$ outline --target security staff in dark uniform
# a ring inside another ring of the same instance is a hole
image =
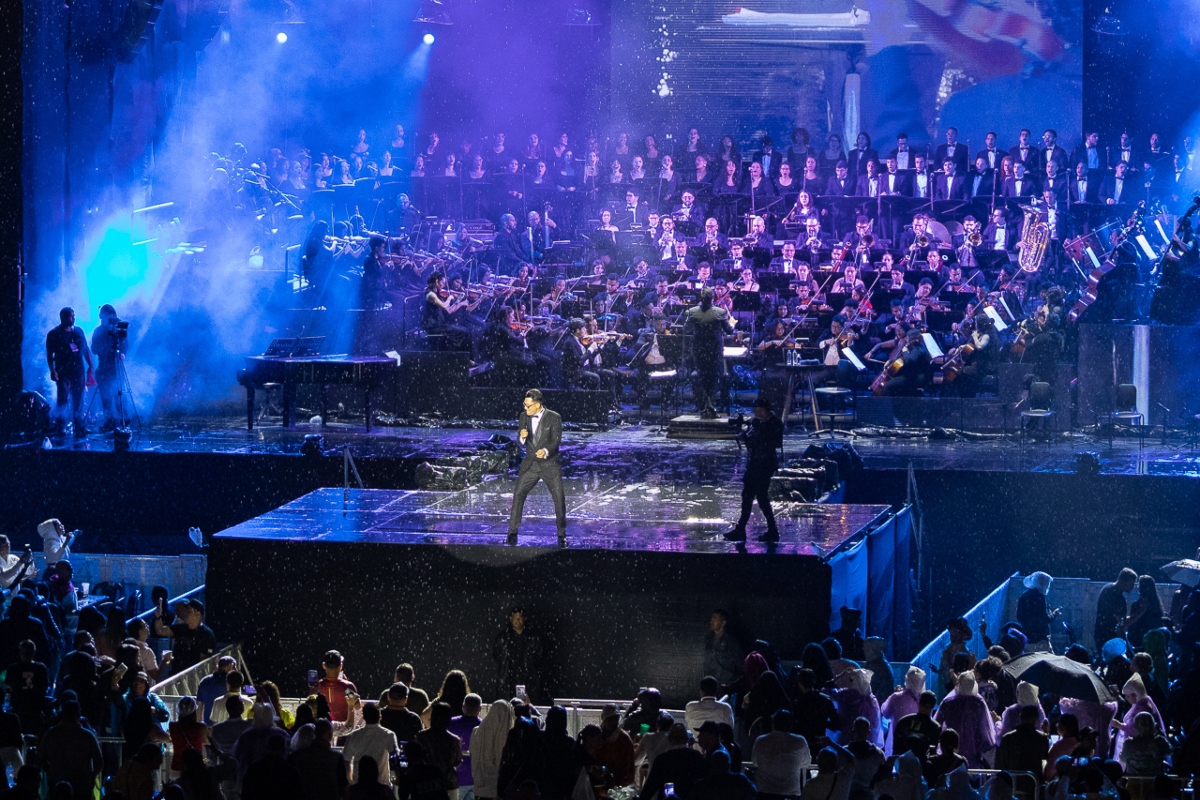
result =
[[[117,334],[120,321],[114,307],[108,303],[99,308],[101,322],[93,332],[91,344],[91,349],[97,360],[95,374],[98,392],[102,403],[105,420],[100,430],[105,433],[114,430],[119,423],[123,423],[123,410],[117,407],[117,395],[120,384],[120,362],[124,357],[126,338]]]
[[[60,324],[49,332],[46,339],[46,351],[51,378],[56,384],[56,428],[61,432],[65,431],[68,404],[74,424],[74,435],[81,436],[88,434],[85,424],[82,403],[87,384],[94,379],[92,357],[85,334],[75,323],[75,314],[72,308],[66,307],[60,310]]]
[[[694,373],[693,391],[699,416],[704,419],[715,419],[717,415],[714,403],[718,383],[724,363],[724,332],[733,332],[734,324],[728,311],[721,307],[713,305],[713,292],[711,288],[701,289],[699,305],[687,310],[686,331],[691,334],[691,349]]]
[[[782,445],[784,429],[781,420],[773,413],[769,401],[760,397],[754,404],[754,416],[739,436],[746,445],[748,457],[743,477],[742,503],[740,517],[734,528],[725,534],[725,538],[732,541],[746,541],[746,528],[756,498],[769,527],[760,541],[774,542],[780,539],[769,495],[770,480],[778,467],[777,451]]]

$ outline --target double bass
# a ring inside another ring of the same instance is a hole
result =
[[[1141,200],[1131,216],[1122,228],[1113,234],[1113,248],[1105,257],[1104,261],[1092,270],[1087,279],[1087,285],[1081,293],[1079,298],[1067,314],[1068,321],[1073,323],[1097,300],[1099,284],[1103,277],[1117,266],[1117,252],[1133,233],[1141,230],[1146,212],[1146,200]],[[1193,205],[1188,214],[1193,213],[1197,207]]]

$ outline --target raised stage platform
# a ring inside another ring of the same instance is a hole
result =
[[[529,497],[523,534],[516,547],[505,544],[512,479],[504,476],[459,493],[352,489],[343,512],[343,490],[322,489],[216,535],[211,542],[207,594],[211,623],[229,640],[243,640],[257,671],[276,676],[285,692],[303,690],[300,680],[328,648],[340,649],[349,658],[347,673],[372,693],[386,686],[397,663],[410,661],[429,686],[447,662],[461,666],[489,699],[493,692],[492,639],[503,630],[507,609],[518,604],[547,644],[543,700],[555,696],[628,696],[640,685],[655,685],[671,698],[686,701],[703,675],[704,637],[713,608],[727,608],[744,640],[767,639],[783,653],[798,652],[804,643],[826,635],[839,571],[828,557],[890,518],[889,506],[784,504],[779,512],[780,543],[734,545],[719,536],[736,514],[738,496],[726,485],[633,484],[568,477],[569,521],[567,546],[557,547],[550,497],[542,488]]]

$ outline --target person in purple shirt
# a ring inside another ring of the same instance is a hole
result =
[[[463,713],[452,718],[448,727],[449,732],[459,737],[462,743],[463,759],[456,769],[458,778],[460,800],[467,800],[473,797],[473,781],[471,769],[470,742],[472,733],[482,721],[479,715],[482,705],[482,700],[479,694],[471,693],[464,698],[462,709]]]
[[[957,731],[959,736],[959,754],[966,758],[970,768],[986,768],[982,757],[996,746],[996,728],[993,722],[992,715],[985,702],[978,693],[976,680],[973,672],[967,671],[958,676],[955,688],[943,701],[933,718],[945,728],[949,727]]]

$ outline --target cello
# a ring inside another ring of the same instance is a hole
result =
[[[1132,233],[1141,229],[1146,211],[1146,200],[1141,200],[1132,215],[1122,228],[1113,234],[1113,248],[1105,257],[1104,261],[1093,269],[1087,279],[1087,285],[1083,290],[1079,298],[1067,314],[1068,321],[1073,323],[1097,300],[1099,284],[1103,277],[1117,266],[1116,254]],[[1196,209],[1193,207],[1189,214]]]

